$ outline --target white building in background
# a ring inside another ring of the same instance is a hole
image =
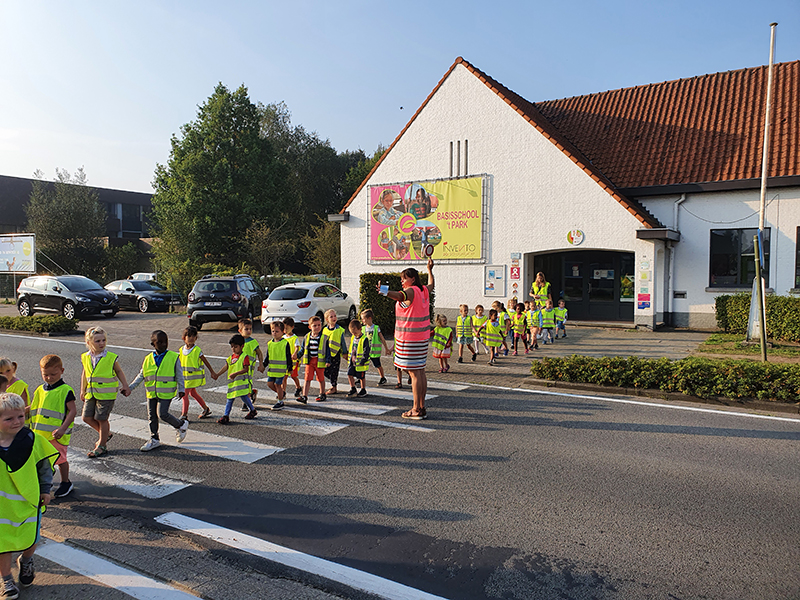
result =
[[[751,289],[754,271],[753,233],[758,224],[758,214],[766,66],[532,104],[458,57],[341,212],[342,288],[349,294],[358,294],[360,273],[397,272],[409,266],[424,269],[425,248],[432,245],[436,268],[436,310],[453,313],[460,304],[489,306],[494,299],[526,299],[536,272],[543,271],[551,284],[554,299],[565,298],[572,321],[617,321],[652,327],[662,323],[701,328],[715,327],[714,304],[716,295]],[[798,239],[800,219],[800,61],[776,65],[766,218],[768,237],[765,243],[767,287],[783,295],[800,286]]]

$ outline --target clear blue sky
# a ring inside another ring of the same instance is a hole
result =
[[[800,59],[800,0],[705,0],[652,2],[645,0],[574,0],[570,2],[441,0],[391,2],[377,1],[156,1],[80,0],[64,1],[2,0],[0,12],[0,174],[29,178],[39,168],[52,180],[56,166],[71,171],[83,165],[92,186],[150,192],[155,164],[168,161],[171,135],[196,116],[196,110],[220,81],[232,89],[245,84],[252,100],[267,103],[286,101],[295,123],[317,133],[340,151],[361,148],[371,154],[379,143],[389,145],[458,55],[533,102],[766,64],[769,51],[769,22],[778,21],[776,63]]]

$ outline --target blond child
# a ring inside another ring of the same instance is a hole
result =
[[[516,308],[516,312],[513,319],[514,343],[513,356],[518,355],[518,343],[521,338],[524,345],[526,355],[529,351],[529,348],[527,338],[527,323],[528,317],[525,311],[525,305],[521,303],[517,303]]]
[[[322,334],[322,320],[317,316],[313,316],[308,320],[309,332],[299,341],[294,355],[295,359],[305,366],[303,391],[298,400],[301,404],[306,404],[308,400],[308,394],[310,390],[311,381],[316,378],[320,388],[320,394],[315,401],[326,401],[325,388],[325,379],[324,370],[330,357],[328,338]]]
[[[530,346],[533,350],[537,350],[539,348],[538,343],[539,336],[541,335],[540,318],[540,309],[538,309],[535,302],[530,302],[530,309],[527,314],[528,316],[528,325],[531,339]]]
[[[504,356],[507,356],[509,352],[509,348],[506,339],[508,333],[511,329],[511,321],[502,301],[494,301],[492,304],[492,308],[496,311],[498,320],[502,331],[501,341],[504,351]],[[495,352],[495,359],[499,357],[499,350]]]
[[[293,349],[288,340],[284,338],[285,327],[283,322],[275,321],[270,324],[272,339],[268,342],[265,363],[267,375],[267,386],[277,394],[277,401],[270,409],[279,410],[284,407],[285,387],[285,381],[293,363]]]
[[[63,381],[64,368],[60,357],[51,354],[43,357],[40,361],[40,371],[44,383],[35,390],[30,406],[30,429],[51,443],[59,454],[55,464],[59,468],[61,483],[53,496],[58,498],[67,496],[74,489],[69,477],[69,464],[67,460],[67,453],[75,417],[77,413],[74,390]]]
[[[220,425],[230,424],[230,413],[235,400],[240,397],[249,410],[244,419],[252,420],[256,418],[257,412],[250,398],[250,393],[252,389],[252,385],[250,357],[244,352],[245,338],[240,334],[235,334],[228,341],[231,348],[231,356],[227,358],[224,366],[216,373],[217,377],[227,373],[227,398],[224,413],[217,421]]]
[[[555,339],[559,338],[559,333],[561,331],[563,339],[567,337],[565,326],[567,320],[568,312],[566,308],[564,298],[559,298],[558,303],[558,307],[555,309],[556,313],[556,328]]]
[[[473,363],[477,357],[477,352],[472,348],[474,327],[473,322],[473,317],[469,315],[469,307],[465,304],[460,304],[459,309],[460,314],[457,319],[455,334],[456,342],[459,346],[459,352],[458,363],[463,363],[463,353],[465,345],[469,349],[472,354]]]
[[[86,454],[90,458],[96,458],[107,454],[107,444],[111,437],[109,420],[116,398],[118,381],[122,386],[121,391],[127,397],[130,393],[127,380],[116,354],[107,350],[107,334],[101,327],[89,327],[85,334],[85,341],[88,351],[81,355],[82,370],[80,388],[80,398],[83,403],[82,420],[96,431],[99,436],[94,448]]]
[[[32,585],[35,577],[33,558],[40,532],[42,515],[50,501],[55,459],[60,455],[42,435],[37,435],[25,426],[26,404],[21,395],[10,393],[0,393],[0,516],[0,538],[3,542],[0,552],[0,576],[2,580],[0,596],[10,599],[18,598],[19,590],[12,576],[12,552],[21,552],[18,562],[19,568],[19,583],[23,588]]]
[[[257,340],[252,336],[253,328],[253,323],[251,319],[247,318],[243,318],[238,321],[238,328],[239,334],[243,336],[245,343],[243,349],[244,354],[249,358],[250,371],[249,375],[251,380],[257,363],[259,372],[264,373],[264,367],[263,353]],[[251,403],[255,403],[258,391],[254,386],[250,393]],[[243,403],[241,410],[246,411],[250,410],[247,403]]]
[[[199,393],[199,388],[206,384],[205,368],[208,368],[213,378],[216,379],[216,373],[198,345],[197,346],[198,330],[193,326],[189,326],[184,329],[182,336],[184,344],[180,352],[180,363],[183,374],[186,393],[182,400],[182,413],[180,418],[188,420],[190,397],[194,398],[202,408],[202,412],[198,416],[199,420],[211,416],[211,410]]]
[[[8,381],[7,393],[15,393],[22,397],[27,407],[30,403],[29,389],[27,383],[16,377],[17,363],[5,357],[0,359],[0,375],[4,376]]]
[[[441,314],[437,314],[435,319],[436,325],[432,332],[432,340],[431,345],[433,349],[433,357],[439,359],[440,368],[439,373],[445,373],[449,371],[449,359],[453,342],[453,329],[448,326],[447,317]]]
[[[294,318],[288,317],[283,320],[284,330],[284,338],[289,344],[292,355],[292,366],[287,376],[284,380],[283,386],[284,396],[285,397],[289,378],[291,377],[295,385],[294,397],[299,398],[302,394],[302,389],[298,378],[299,372],[299,363],[295,357],[295,354],[298,341],[298,336],[293,333],[295,325]]]
[[[554,343],[554,332],[556,324],[556,313],[554,308],[552,299],[548,298],[546,301],[545,308],[539,311],[539,326],[543,333],[543,344]]]
[[[326,325],[323,329],[322,334],[328,338],[330,353],[330,361],[325,369],[325,375],[330,382],[331,387],[324,393],[327,395],[332,395],[337,393],[337,384],[341,361],[342,357],[347,360],[347,351],[343,341],[344,329],[338,325],[337,316],[335,310],[331,309],[324,313]]]
[[[363,397],[367,395],[365,381],[365,377],[368,366],[371,351],[370,338],[363,334],[362,324],[357,320],[352,320],[348,326],[351,336],[348,353],[350,357],[348,371],[347,375],[351,388],[347,395]],[[360,390],[356,392],[356,381],[359,382]]]
[[[372,363],[378,370],[380,377],[378,385],[386,384],[387,380],[380,359],[382,346],[387,356],[392,352],[378,325],[374,323],[374,313],[370,308],[361,312],[361,319],[365,332],[370,340],[370,358]]]
[[[484,314],[484,307],[478,303],[475,308],[475,314],[472,318],[473,326],[473,332],[476,342],[476,352],[480,351],[478,344],[483,345],[484,353],[488,355],[490,351],[483,338],[480,332],[488,319],[488,315]]]

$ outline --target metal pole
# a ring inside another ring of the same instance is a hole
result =
[[[763,285],[763,281],[761,275],[761,262],[759,252],[759,243],[758,236],[754,236],[755,258],[755,265],[757,285],[757,289],[759,313],[759,320],[761,356],[763,362],[767,361],[765,309]]]
[[[770,23],[771,34],[767,89],[764,132],[762,155],[762,167],[760,197],[759,224],[759,228],[763,233],[765,217],[765,204],[767,175],[768,171],[769,137],[772,99],[774,53],[776,23]]]

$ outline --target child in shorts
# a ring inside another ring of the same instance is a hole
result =
[[[320,387],[320,394],[315,401],[326,401],[325,388],[325,379],[324,370],[330,359],[330,353],[327,336],[322,335],[322,320],[317,316],[311,316],[308,321],[309,331],[298,345],[294,357],[299,360],[305,367],[303,391],[302,395],[298,398],[298,402],[306,404],[308,400],[308,394],[310,390],[311,381],[316,378]]]
[[[96,431],[99,436],[94,448],[87,453],[88,458],[96,458],[107,454],[106,446],[111,436],[109,424],[109,418],[116,399],[118,381],[122,386],[121,391],[126,397],[131,393],[117,354],[106,350],[107,340],[106,332],[100,327],[89,327],[85,334],[85,341],[88,351],[81,355],[82,370],[81,379],[80,398],[83,402],[82,420]]]
[[[42,435],[37,435],[25,426],[26,404],[22,397],[13,393],[0,393],[0,516],[0,538],[2,545],[0,552],[0,576],[2,580],[0,596],[10,599],[18,598],[19,590],[12,576],[12,553],[21,552],[18,562],[19,568],[19,583],[23,588],[32,585],[35,577],[33,557],[40,534],[41,518],[50,499],[55,460],[60,454]]]
[[[567,320],[568,312],[566,308],[564,298],[559,298],[558,303],[558,308],[555,309],[556,315],[556,329],[555,338],[558,339],[559,335],[561,331],[563,339],[567,337],[565,326]]]
[[[382,346],[387,356],[391,354],[391,350],[388,346],[387,342],[383,335],[379,326],[374,323],[374,314],[372,310],[368,309],[361,312],[361,317],[366,335],[370,340],[370,358],[372,363],[378,370],[380,377],[378,385],[384,385],[387,381],[380,359],[381,355],[381,348]]]
[[[35,390],[30,406],[30,429],[52,444],[59,454],[55,464],[59,468],[61,482],[53,496],[59,498],[67,496],[74,489],[69,477],[69,464],[67,460],[67,453],[75,417],[77,413],[74,390],[62,380],[64,369],[60,357],[51,354],[43,357],[40,361],[41,375],[44,383]]]
[[[348,351],[349,357],[348,378],[351,388],[347,395],[363,397],[367,395],[365,383],[365,375],[368,368],[371,347],[369,337],[363,334],[363,329],[361,324],[357,319],[350,322],[348,327],[351,334],[351,338]],[[360,390],[356,392],[356,380],[360,385]]]
[[[293,364],[293,349],[290,345],[289,341],[284,338],[284,322],[274,321],[270,324],[272,337],[267,346],[267,352],[265,358],[265,364],[267,375],[267,386],[277,394],[277,401],[270,409],[279,410],[284,407],[285,387],[284,382]]]
[[[494,366],[496,358],[499,352],[499,349],[502,344],[504,335],[505,328],[500,323],[498,312],[496,309],[490,309],[487,321],[481,326],[481,332],[490,350],[490,356],[489,365]]]
[[[283,320],[284,330],[284,338],[289,344],[292,355],[292,363],[291,368],[287,376],[284,380],[283,386],[284,396],[285,397],[289,378],[291,377],[295,385],[294,395],[296,398],[302,396],[302,389],[298,378],[299,372],[299,362],[294,357],[296,348],[298,341],[298,336],[293,333],[295,323],[293,318],[288,317]]]
[[[475,308],[475,314],[472,318],[473,326],[473,333],[476,340],[476,352],[480,350],[478,344],[483,345],[484,353],[488,355],[490,352],[480,331],[488,320],[488,316],[484,314],[484,307],[478,303]]]
[[[477,353],[472,347],[474,326],[473,321],[473,317],[469,315],[469,307],[465,304],[460,304],[459,309],[460,313],[457,319],[455,332],[456,342],[459,346],[459,352],[458,363],[463,363],[463,353],[465,345],[469,349],[472,354],[472,361],[476,361]]]
[[[448,362],[450,357],[453,340],[453,332],[452,328],[448,327],[447,317],[441,314],[436,314],[436,326],[432,332],[432,338],[431,345],[433,349],[433,357],[438,359],[440,366],[439,373],[445,373],[449,371],[449,366]]]

